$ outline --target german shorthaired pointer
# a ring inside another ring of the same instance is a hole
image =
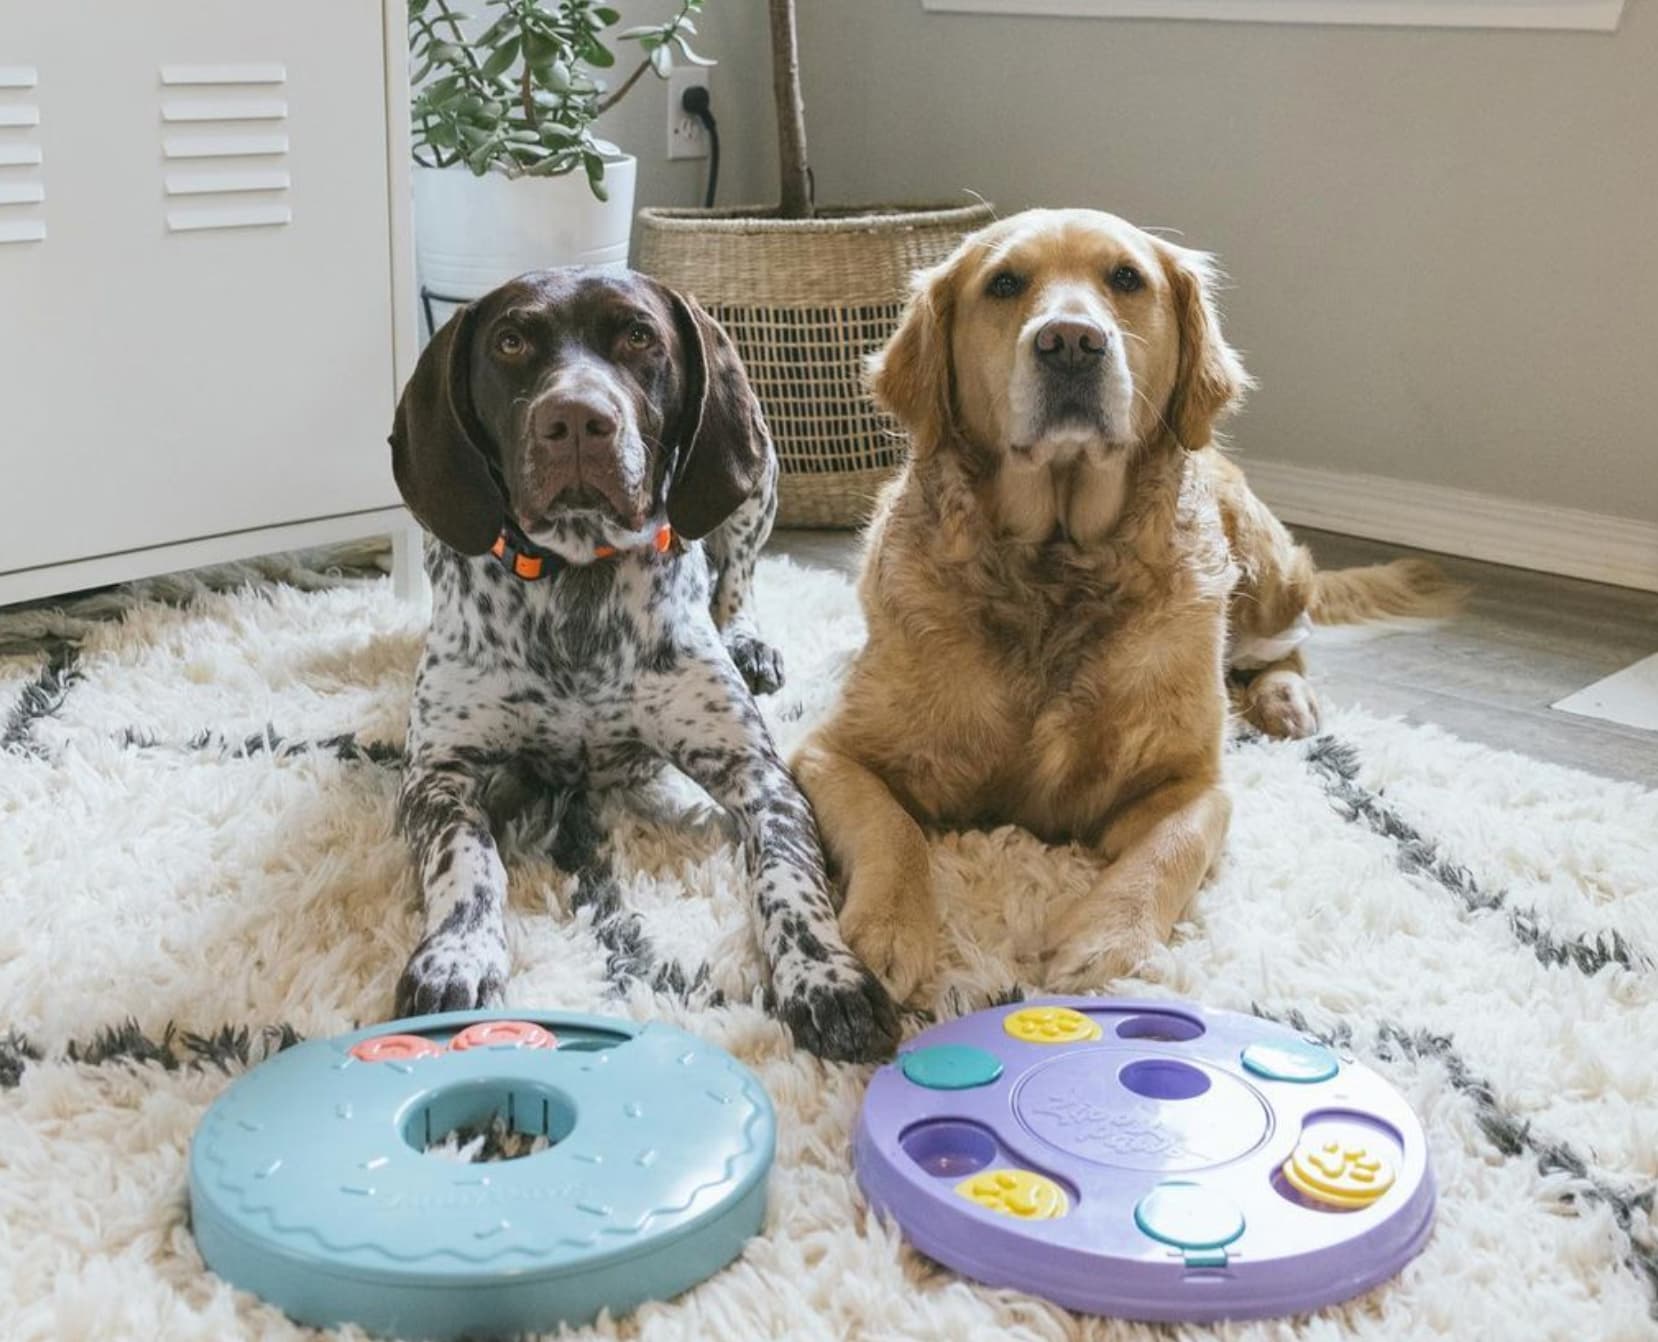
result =
[[[433,617],[415,688],[398,816],[421,873],[426,931],[398,983],[397,1011],[406,1014],[498,1004],[510,966],[503,919],[507,881],[484,806],[486,788],[503,771],[531,779],[551,800],[553,860],[577,877],[576,902],[614,911],[616,896],[604,837],[595,829],[593,790],[638,783],[670,762],[697,782],[736,819],[755,889],[757,924],[777,1008],[800,1044],[825,1057],[860,1060],[891,1054],[898,1028],[890,998],[841,939],[813,813],[777,755],[752,697],[781,685],[780,657],[757,637],[747,606],[755,561],[775,515],[776,458],[758,406],[728,336],[696,303],[647,278],[569,269],[527,274],[460,310],[430,343],[400,401],[390,442],[399,490],[429,534],[424,561],[433,586]]]

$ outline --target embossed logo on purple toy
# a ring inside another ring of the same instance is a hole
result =
[[[1250,1085],[1229,1073],[1203,1064],[1109,1047],[1073,1049],[1028,1071],[1013,1095],[1013,1110],[1027,1131],[1053,1147],[1090,1162],[1118,1168],[1152,1171],[1191,1171],[1233,1160],[1255,1148],[1270,1132],[1270,1113]]]

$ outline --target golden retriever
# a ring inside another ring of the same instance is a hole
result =
[[[831,716],[800,749],[794,764],[847,886],[840,924],[853,947],[902,999],[931,976],[938,918],[923,827],[1022,826],[1049,842],[1086,844],[1102,859],[1091,896],[1055,915],[1047,932],[1049,987],[1082,991],[1135,968],[1179,919],[1221,850],[1232,810],[1220,770],[1232,667],[1235,708],[1263,732],[1298,737],[1316,730],[1319,712],[1298,649],[1310,623],[1446,613],[1455,597],[1437,569],[1418,561],[1323,575],[1212,444],[1217,421],[1239,402],[1249,378],[1219,329],[1211,260],[1100,212],[1035,210],[987,226],[917,280],[898,332],[870,364],[873,394],[911,433],[908,466],[885,491],[868,534],[859,588],[869,633]]]

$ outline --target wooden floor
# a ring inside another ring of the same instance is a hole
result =
[[[1554,701],[1658,650],[1658,595],[1444,556],[1433,556],[1456,578],[1474,587],[1464,615],[1438,627],[1389,633],[1360,642],[1315,647],[1311,655],[1313,680],[1326,703],[1360,705],[1374,712],[1434,724],[1463,737],[1600,774],[1658,786],[1658,734],[1551,710]],[[774,534],[770,549],[810,565],[850,573],[856,564],[856,541],[849,532],[785,531]],[[1297,528],[1296,533],[1326,568],[1376,562],[1412,552],[1376,542]]]

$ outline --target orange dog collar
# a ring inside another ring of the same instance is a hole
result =
[[[510,522],[502,529],[489,551],[515,576],[524,581],[536,581],[568,566],[568,562],[553,552],[536,545],[518,528]],[[673,547],[675,538],[671,525],[663,524],[652,538],[649,549],[656,554],[665,554]],[[622,553],[612,546],[598,546],[594,552],[595,560],[612,558]]]

